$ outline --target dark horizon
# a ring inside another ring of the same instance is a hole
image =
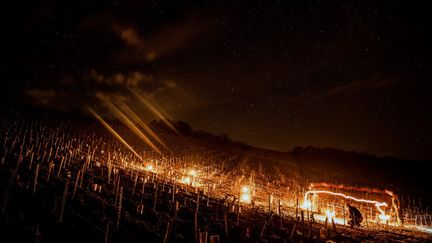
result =
[[[297,146],[327,147],[373,154],[420,160],[432,160],[432,117],[429,106],[431,102],[431,23],[426,4],[419,1],[386,1],[297,1],[285,4],[274,1],[263,3],[208,3],[200,1],[174,4],[158,1],[127,1],[120,3],[113,1],[70,3],[50,1],[20,5],[9,4],[3,8],[2,25],[5,32],[1,45],[2,66],[1,105],[5,107],[16,104],[78,114],[85,112],[83,105],[90,106],[106,116],[111,116],[96,96],[102,94],[123,101],[148,121],[156,118],[130,93],[136,92],[149,98],[174,120],[183,120],[196,129],[219,134],[226,133],[233,139],[258,147],[287,152]]]

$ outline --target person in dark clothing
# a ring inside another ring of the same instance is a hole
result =
[[[360,227],[363,220],[363,217],[360,211],[355,207],[348,204],[346,206],[348,213],[348,225],[350,225],[352,227]]]

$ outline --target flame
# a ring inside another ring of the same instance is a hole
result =
[[[250,194],[242,194],[240,198],[240,201],[245,203],[249,203],[247,204],[251,203],[251,198]]]
[[[181,180],[182,183],[187,184],[191,184],[192,180],[191,177],[187,176],[189,177],[183,177]]]
[[[240,195],[240,202],[247,203],[247,204],[251,203],[252,199],[251,194],[251,190],[249,186],[242,186],[240,192],[241,192]]]
[[[154,171],[154,167],[150,164],[148,164],[145,168],[146,171],[153,172]]]
[[[243,186],[242,189],[242,193],[249,193],[250,190],[248,186]]]

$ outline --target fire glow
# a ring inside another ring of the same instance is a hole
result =
[[[154,167],[150,164],[148,164],[145,168],[145,170],[149,172],[153,172],[154,171]]]
[[[249,186],[243,186],[241,189],[240,198],[240,202],[246,203],[247,204],[251,203],[251,190]]]
[[[305,194],[303,203],[301,206],[302,209],[307,210],[312,210],[312,202],[307,198],[311,194],[325,194],[340,197],[358,202],[370,204],[373,204],[379,212],[378,218],[382,221],[388,221],[390,220],[390,216],[385,214],[385,210],[381,207],[386,207],[388,206],[386,202],[380,202],[373,200],[361,199],[341,193],[332,192],[330,191],[320,190],[312,191],[314,190],[310,191],[307,191]],[[326,216],[328,219],[335,218],[335,212],[331,213],[328,209],[326,212]]]
[[[185,176],[184,176],[180,179],[180,183],[181,183],[192,186],[193,187],[198,187],[200,185],[197,181],[198,173],[195,169],[192,169],[188,171]]]

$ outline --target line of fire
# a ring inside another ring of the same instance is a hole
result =
[[[400,196],[385,188],[360,187],[330,179],[325,181],[314,171],[300,173],[301,167],[277,158],[270,159],[264,152],[248,151],[233,147],[231,152],[221,146],[202,143],[172,130],[175,126],[164,121],[161,125],[165,130],[153,127],[151,135],[139,124],[144,124],[130,109],[100,96],[102,100],[118,120],[109,122],[92,109],[87,109],[96,119],[77,120],[20,115],[3,117],[1,123],[0,163],[1,179],[7,185],[1,188],[2,199],[1,204],[2,225],[14,227],[21,222],[13,216],[18,212],[30,222],[23,226],[30,229],[32,237],[54,240],[56,236],[39,233],[52,224],[61,225],[69,221],[81,225],[85,232],[95,232],[92,237],[99,242],[113,242],[130,237],[149,237],[155,241],[172,242],[278,241],[323,240],[412,239],[421,241],[429,238],[432,231],[431,214],[418,206],[402,205]],[[51,215],[42,218],[39,213]]]

